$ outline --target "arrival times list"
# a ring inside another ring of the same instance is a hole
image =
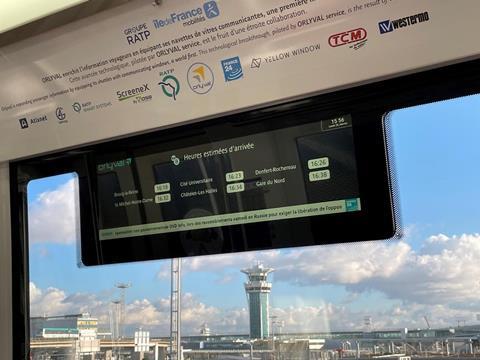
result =
[[[146,155],[130,158],[116,154],[103,156],[97,164],[97,175],[100,239],[105,240],[158,234],[304,217],[308,217],[361,210],[352,127],[350,115],[336,118],[263,132],[235,138],[166,151],[149,151]]]

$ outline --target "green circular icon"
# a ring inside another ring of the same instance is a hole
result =
[[[80,103],[76,102],[72,105],[72,106],[74,110],[74,111],[79,113],[81,111],[81,107]]]
[[[180,89],[180,84],[178,80],[175,76],[171,75],[166,75],[159,84],[161,86],[163,93],[168,97],[172,97],[176,101],[176,97],[179,93]]]

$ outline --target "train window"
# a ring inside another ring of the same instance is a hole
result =
[[[405,232],[401,240],[334,245],[187,258],[177,268],[174,262],[158,261],[90,267],[77,267],[78,213],[78,179],[72,174],[32,181],[28,187],[30,310],[31,359],[164,359],[173,348],[170,340],[179,336],[184,359],[274,359],[360,357],[387,355],[395,359],[413,356],[468,355],[478,353],[479,308],[480,244],[479,225],[480,173],[476,165],[480,152],[478,147],[480,96],[476,95],[391,111],[388,116],[401,212]],[[169,321],[177,315],[180,320],[178,327]],[[175,297],[180,297],[180,309],[173,306]]]

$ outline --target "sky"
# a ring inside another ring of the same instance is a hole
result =
[[[182,294],[182,329],[184,334],[197,334],[205,321],[214,333],[248,334],[248,309],[243,284],[246,276],[239,271],[260,260],[265,266],[276,268],[272,276],[271,313],[284,322],[283,332],[365,330],[364,317],[372,317],[372,329],[426,328],[425,315],[433,327],[454,327],[461,321],[467,324],[480,324],[476,317],[480,312],[480,205],[480,177],[478,135],[480,131],[480,95],[394,111],[390,114],[391,134],[403,233],[402,239],[395,240],[323,246],[190,258],[183,260]],[[118,282],[129,282],[133,285],[126,293],[126,329],[129,333],[141,326],[156,335],[167,335],[169,327],[169,261],[155,261],[85,268],[78,266],[77,242],[79,237],[76,180],[73,174],[31,181],[28,188],[30,248],[30,291],[32,315],[53,315],[88,312],[99,318],[104,327],[108,327],[111,302],[120,297],[113,285]]]

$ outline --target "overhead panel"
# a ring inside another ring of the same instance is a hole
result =
[[[10,45],[0,48],[0,134],[0,160],[17,159],[80,145],[194,122],[221,115],[331,91],[477,57],[480,51],[476,27],[480,4],[477,0],[449,1],[425,0],[343,0],[339,1],[301,0],[280,3],[274,0],[244,0],[233,3],[225,0],[210,1],[192,0],[181,1],[166,0],[157,5],[151,1],[133,0],[125,4]]]

